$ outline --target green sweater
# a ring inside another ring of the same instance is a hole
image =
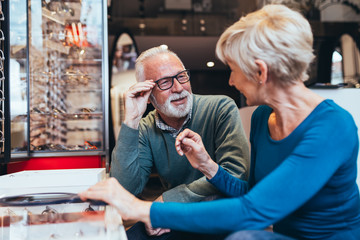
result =
[[[190,202],[199,201],[221,194],[214,186],[208,182],[202,173],[191,166],[185,156],[178,155],[175,148],[175,139],[168,131],[163,131],[156,127],[155,119],[156,109],[140,121],[139,130],[130,128],[124,124],[122,124],[116,146],[113,151],[110,175],[116,178],[127,190],[136,195],[140,194],[147,182],[153,167],[155,167],[166,190],[163,194],[164,201],[183,202]],[[249,155],[248,142],[245,136],[238,109],[233,100],[225,96],[207,96],[193,95],[194,97],[191,120],[183,126],[192,130],[201,136],[205,147],[211,158],[231,174],[239,178],[246,180],[248,176],[249,162]]]

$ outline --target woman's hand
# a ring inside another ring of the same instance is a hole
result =
[[[145,224],[145,228],[146,232],[149,236],[160,236],[166,233],[170,232],[170,229],[157,228],[154,228],[150,225]],[[160,195],[157,199],[153,200],[159,202],[164,202],[163,199],[162,195]]]
[[[151,226],[150,217],[150,208],[152,203],[140,200],[133,195],[120,185],[118,181],[114,178],[110,178],[100,182],[91,187],[87,190],[78,194],[83,201],[87,199],[100,200],[105,202],[115,207],[121,216],[123,220],[132,220],[141,221],[150,226]]]
[[[211,159],[204,146],[200,135],[188,129],[186,129],[178,135],[175,142],[175,146],[177,151],[180,156],[185,155],[193,168],[197,169],[203,173],[210,180],[216,173],[218,169],[218,164]]]

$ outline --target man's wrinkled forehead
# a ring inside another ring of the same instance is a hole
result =
[[[144,65],[144,74],[146,79],[151,79],[155,80],[161,78],[169,76],[172,76],[176,74],[184,69],[184,67],[181,61],[175,56],[171,54],[165,53],[156,56],[150,57],[152,58],[147,59]]]

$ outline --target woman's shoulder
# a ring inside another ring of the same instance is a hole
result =
[[[255,129],[261,129],[266,126],[267,126],[267,122],[270,114],[271,114],[272,110],[272,108],[268,106],[264,105],[259,105],[254,111],[251,118],[251,129],[257,128]],[[253,129],[252,131],[254,131]]]
[[[326,99],[323,101],[314,109],[313,114],[315,117],[319,117],[325,120],[333,121],[337,121],[338,123],[345,122],[354,122],[354,120],[351,114],[346,110],[330,99]]]
[[[327,99],[319,104],[308,117],[304,122],[303,127],[309,131],[317,131],[318,134],[323,134],[327,136],[331,133],[331,134],[335,135],[348,136],[352,136],[357,138],[357,127],[354,120],[352,115],[346,110],[337,104],[333,100]]]
[[[273,110],[272,109],[272,108],[266,105],[261,105],[257,107],[254,111],[254,112],[252,116],[252,120],[254,121],[256,119],[268,119],[269,116]]]

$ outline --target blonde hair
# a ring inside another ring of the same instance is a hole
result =
[[[141,53],[139,57],[137,59],[135,65],[135,73],[137,81],[137,82],[141,82],[145,81],[145,73],[144,69],[145,61],[146,61],[151,58],[161,54],[170,54],[176,57],[181,63],[184,66],[181,60],[177,55],[177,54],[170,50],[168,48],[166,45],[159,45],[161,46],[154,47],[147,50]]]
[[[216,53],[220,60],[225,63],[230,60],[236,64],[249,79],[254,80],[259,69],[255,61],[257,58],[263,60],[268,66],[270,76],[278,82],[282,84],[292,83],[299,80],[306,81],[308,78],[307,69],[314,58],[313,49],[313,36],[309,22],[299,13],[290,9],[283,5],[270,4],[265,6],[261,9],[247,15],[225,30],[218,41],[216,47]]]

